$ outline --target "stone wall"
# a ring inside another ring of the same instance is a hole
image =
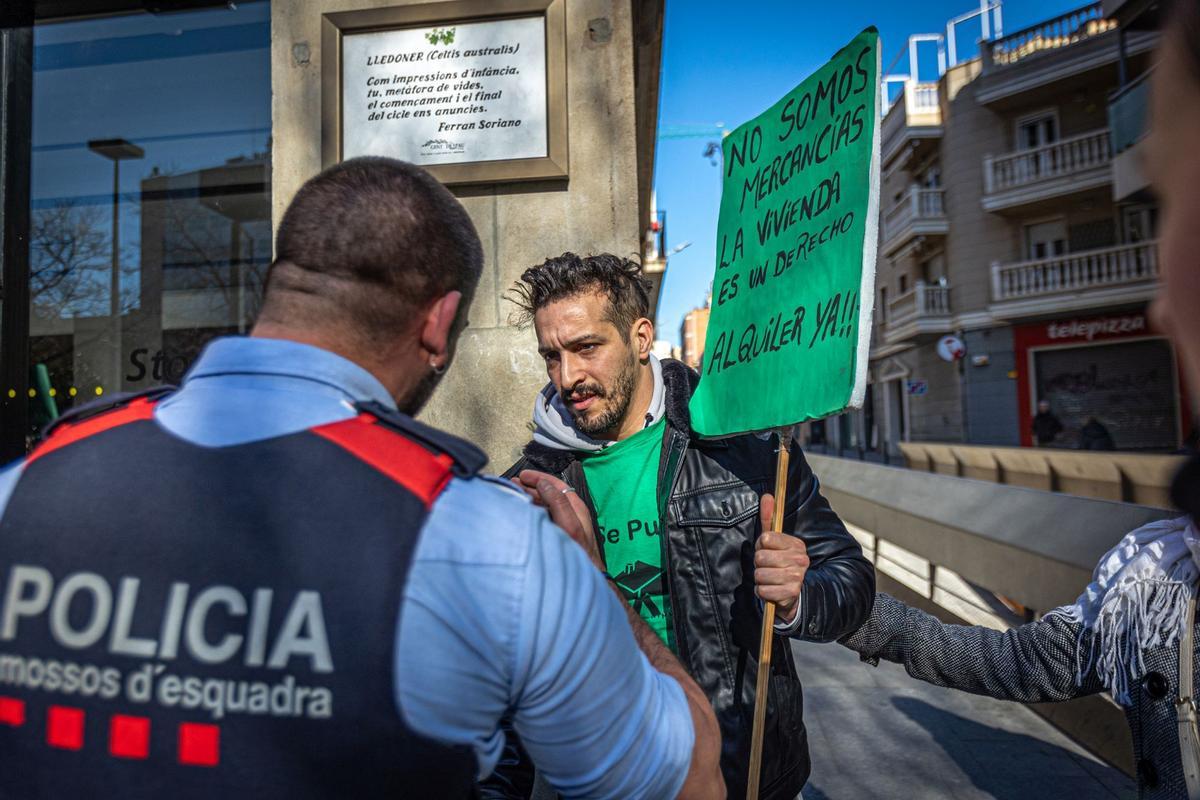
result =
[[[569,180],[454,189],[476,224],[485,249],[485,273],[454,363],[423,416],[424,421],[477,442],[491,457],[490,471],[507,469],[528,437],[533,398],[546,379],[531,331],[518,331],[507,325],[512,306],[502,296],[525,268],[568,249],[584,254],[605,251],[634,256],[639,250],[637,151],[635,131],[634,51],[630,3],[610,0],[571,0],[565,4],[569,133]],[[273,210],[276,223],[300,184],[321,170],[321,14],[380,6],[380,0],[297,0],[272,4],[273,169]],[[389,5],[428,0],[386,0]]]

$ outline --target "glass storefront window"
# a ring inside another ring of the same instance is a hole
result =
[[[179,381],[206,342],[217,336],[244,332],[254,318],[271,252],[270,193],[270,22],[267,2],[249,2],[170,15],[134,14],[38,24],[34,31],[34,64],[30,260],[30,433],[77,402]]]

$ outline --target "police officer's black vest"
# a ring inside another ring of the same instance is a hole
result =
[[[0,523],[0,798],[279,798],[332,797],[452,798],[474,796],[475,758],[467,748],[445,748],[404,725],[394,688],[396,631],[414,546],[430,506],[452,476],[473,474],[485,460],[477,449],[377,407],[342,422],[246,445],[202,448],[169,434],[151,419],[155,397],[144,396],[58,424],[30,457]]]

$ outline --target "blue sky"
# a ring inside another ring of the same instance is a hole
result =
[[[667,0],[659,123],[661,132],[723,123],[730,129],[763,111],[812,72],[863,28],[874,24],[881,33],[884,71],[905,48],[910,34],[944,32],[948,21],[979,7],[970,0],[922,0],[918,2],[849,2],[822,4],[792,0],[760,0],[740,6],[709,0]],[[667,212],[668,249],[689,240],[692,246],[671,257],[658,311],[658,337],[679,344],[679,326],[686,311],[704,303],[714,268],[716,227],[720,194],[720,170],[703,156],[707,138],[659,139],[656,157],[656,184],[658,208]],[[1002,7],[1005,34],[1087,4],[1079,0],[1007,0]],[[974,44],[981,32],[978,19],[956,27],[959,58],[978,52]],[[932,80],[936,75],[936,46],[921,50],[920,77]],[[900,60],[897,71],[908,72],[907,58]]]

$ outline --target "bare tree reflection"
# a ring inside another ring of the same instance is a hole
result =
[[[256,249],[262,245],[253,238],[258,226],[241,224],[224,216],[208,205],[201,204],[191,197],[175,197],[164,200],[161,207],[164,234],[163,247],[164,289],[216,290],[210,301],[216,316],[232,315],[243,324],[256,316],[261,283],[267,269],[263,258],[256,258]]]

